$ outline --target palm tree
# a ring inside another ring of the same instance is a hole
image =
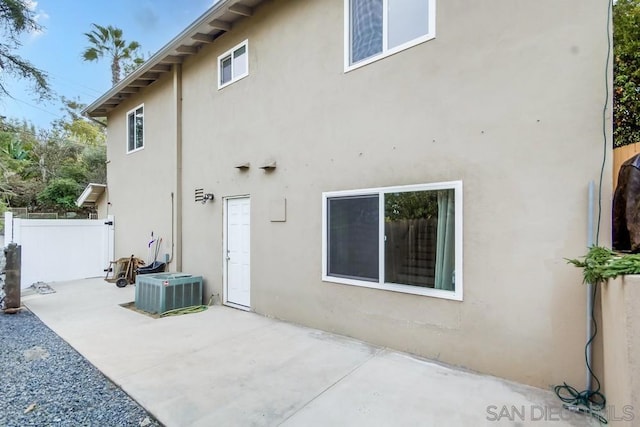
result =
[[[87,47],[82,56],[85,61],[95,61],[105,56],[111,59],[112,84],[115,85],[120,81],[121,65],[121,60],[131,60],[135,62],[138,58],[136,51],[140,48],[140,44],[135,41],[128,43],[122,38],[122,30],[112,26],[103,27],[95,23],[91,25],[95,28],[90,32],[85,34],[92,46]]]

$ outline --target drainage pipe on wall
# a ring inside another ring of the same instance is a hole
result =
[[[173,102],[175,110],[175,121],[176,125],[175,132],[176,143],[175,148],[175,171],[176,175],[175,180],[175,206],[172,206],[172,213],[175,208],[175,226],[176,232],[175,241],[171,242],[175,249],[175,271],[179,272],[182,271],[182,180],[182,68],[181,64],[174,64],[173,69]]]
[[[587,346],[585,350],[587,366],[586,369],[586,390],[591,390],[592,384],[592,375],[589,367],[592,366],[592,344],[593,322],[592,315],[594,302],[593,299],[593,288],[594,284],[588,282],[587,287],[586,333],[587,337]],[[594,245],[594,182],[590,180],[588,188],[588,214],[587,245],[589,249]]]

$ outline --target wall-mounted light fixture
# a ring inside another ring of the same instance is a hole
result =
[[[239,164],[234,167],[238,169],[241,171],[245,171],[249,169],[250,168],[250,164],[249,162],[246,162]]]
[[[212,193],[206,193],[205,194],[204,189],[200,188],[199,189],[195,189],[195,202],[200,202],[205,205],[207,201],[213,201],[214,199],[214,194]]]

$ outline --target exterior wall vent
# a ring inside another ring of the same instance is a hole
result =
[[[201,305],[202,303],[203,281],[201,276],[193,276],[189,274],[179,273],[162,273],[156,274],[136,275],[135,303],[135,307],[140,310],[155,314],[161,314],[167,311],[187,307]]]

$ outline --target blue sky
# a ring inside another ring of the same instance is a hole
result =
[[[142,52],[147,56],[156,52],[202,14],[213,4],[214,0],[110,0],[106,1],[80,0],[31,0],[31,5],[38,21],[43,27],[42,33],[25,35],[22,39],[22,46],[17,53],[48,74],[50,84],[57,98],[53,101],[44,103],[33,100],[36,96],[28,90],[29,84],[23,81],[5,78],[6,87],[14,99],[4,96],[0,97],[0,115],[21,120],[26,119],[40,128],[48,128],[51,122],[63,116],[58,98],[63,95],[68,98],[79,97],[81,102],[88,104],[112,87],[109,61],[85,62],[80,55],[88,45],[85,34],[91,30],[91,24],[112,25],[122,29],[125,41],[138,41],[142,46]]]

